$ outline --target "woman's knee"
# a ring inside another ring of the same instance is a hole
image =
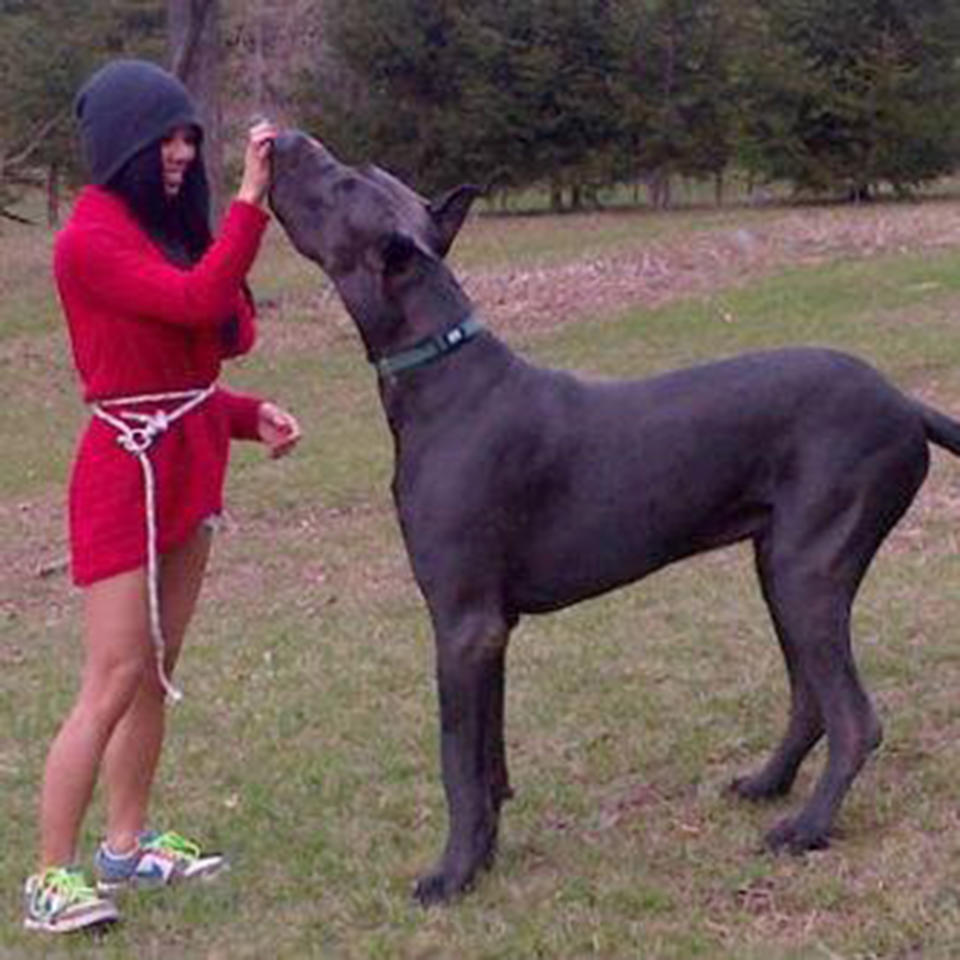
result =
[[[88,660],[84,669],[77,707],[88,715],[94,723],[110,728],[116,724],[130,706],[148,677],[149,658],[142,655],[133,654],[129,657],[121,658]]]

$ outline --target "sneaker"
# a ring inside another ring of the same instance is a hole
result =
[[[119,918],[117,908],[111,900],[99,896],[96,890],[88,884],[81,870],[74,868],[53,867],[28,878],[24,888],[25,915],[24,927],[29,930],[62,933],[113,923]]]
[[[105,843],[100,845],[94,860],[98,892],[107,893],[131,887],[157,887],[197,879],[210,879],[228,867],[226,857],[217,853],[203,853],[198,845],[174,832],[149,832],[141,835],[136,849],[129,854],[119,856],[109,851]]]

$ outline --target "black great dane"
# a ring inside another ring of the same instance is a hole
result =
[[[504,747],[504,677],[508,636],[522,614],[552,611],[635,580],[681,558],[746,539],[752,540],[760,583],[786,662],[791,694],[789,721],[781,743],[761,770],[733,782],[736,794],[755,800],[786,794],[810,749],[826,734],[826,765],[805,807],[767,833],[768,846],[798,852],[825,846],[842,799],[881,735],[881,726],[856,671],[850,639],[851,605],[872,557],[911,503],[927,474],[931,441],[960,455],[960,423],[904,395],[867,364],[840,352],[802,348],[753,353],[641,380],[594,382],[528,364],[478,321],[475,310],[444,260],[478,189],[464,186],[430,204],[378,167],[351,168],[305,134],[289,131],[274,143],[271,205],[297,250],[320,265],[336,287],[379,374],[379,394],[396,445],[393,495],[412,569],[429,609],[436,640],[443,779],[449,814],[449,835],[439,863],[416,884],[416,896],[424,905],[447,900],[468,888],[495,855],[501,805],[511,794]]]

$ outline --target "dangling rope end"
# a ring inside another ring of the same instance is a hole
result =
[[[174,705],[182,701],[184,697],[183,692],[175,686],[167,674],[163,664],[162,651],[159,651],[157,659],[157,669],[161,685],[165,692],[167,701],[170,705]]]

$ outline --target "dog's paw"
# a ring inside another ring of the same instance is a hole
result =
[[[829,836],[825,831],[813,828],[804,824],[801,817],[784,819],[778,822],[765,836],[765,846],[774,853],[787,852],[795,855],[799,855],[812,850],[820,850],[828,848],[830,844]]]
[[[512,799],[515,797],[515,791],[509,783],[506,782],[502,783],[494,783],[491,789],[491,802],[494,810],[498,815],[503,803]]]
[[[731,781],[728,787],[729,792],[742,799],[754,802],[768,801],[783,797],[790,792],[791,783],[769,777],[762,774],[739,777]]]
[[[444,871],[434,871],[420,877],[414,885],[413,894],[414,899],[424,908],[446,904],[468,891],[470,883],[452,883]]]

